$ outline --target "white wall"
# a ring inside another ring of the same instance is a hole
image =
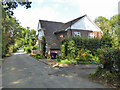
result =
[[[42,38],[44,35],[43,29],[42,29],[39,21],[38,28],[39,32],[38,33],[38,39],[41,40],[42,40]]]
[[[85,17],[84,17],[77,22],[71,26],[71,29],[78,29],[87,30],[98,31],[102,31],[94,25],[88,18],[86,15]]]

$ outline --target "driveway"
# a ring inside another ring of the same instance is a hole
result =
[[[73,71],[74,67],[67,68],[60,68],[62,69],[51,67],[50,65],[40,62],[33,58],[23,52],[23,49],[20,50],[12,56],[6,59],[2,65],[2,82],[3,88],[106,88],[106,87],[100,84],[93,82],[88,79],[88,73],[93,72],[96,70],[94,69],[88,69],[90,68],[84,69],[83,68],[77,69],[76,67],[76,69],[79,73],[77,74]]]

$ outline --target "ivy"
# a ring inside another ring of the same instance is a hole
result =
[[[42,37],[41,47],[42,55],[45,56],[46,48],[46,41],[45,37]]]

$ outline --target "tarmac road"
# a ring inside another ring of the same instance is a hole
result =
[[[31,57],[23,52],[23,49],[20,50],[12,56],[6,59],[2,65],[2,87],[5,88],[106,88],[106,87],[102,85],[88,80],[88,78],[83,77],[83,75],[78,77],[71,74],[65,74],[63,73],[61,74],[59,69],[56,69],[52,67],[51,66],[41,62],[39,62],[35,59]],[[86,72],[90,71],[88,70],[88,68]],[[57,76],[56,74],[57,72]]]

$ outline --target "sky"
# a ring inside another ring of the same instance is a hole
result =
[[[110,17],[114,16],[114,15],[118,14],[118,3],[120,0],[29,0],[32,1],[31,8],[27,9],[26,9],[22,6],[20,6],[14,10],[14,15],[19,22],[20,22],[22,26],[26,28],[26,27],[30,27],[30,29],[34,29],[37,30],[38,22],[40,20],[46,20],[51,21],[64,22],[64,23],[79,17],[86,14],[90,17],[93,22],[97,17],[102,16],[107,18],[110,19]]]

